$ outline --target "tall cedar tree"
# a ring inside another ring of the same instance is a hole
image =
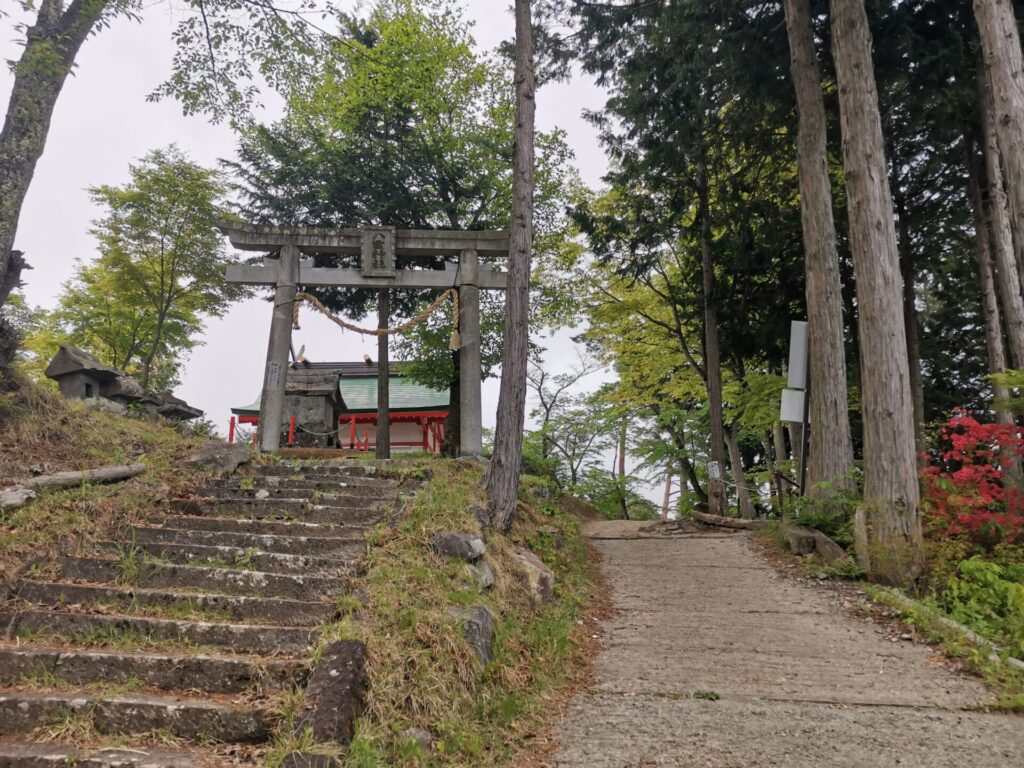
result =
[[[855,490],[853,449],[848,411],[847,377],[844,344],[843,308],[836,231],[833,215],[831,182],[828,163],[826,115],[814,38],[809,0],[785,0],[786,21],[791,52],[790,70],[796,95],[798,118],[798,162],[801,196],[802,229],[805,248],[806,298],[809,333],[810,393],[810,421],[813,426],[811,447],[809,480],[811,496],[829,495],[831,489]]]
[[[516,507],[521,463],[528,363],[529,313],[529,284],[533,229],[535,100],[535,79],[530,0],[515,0],[515,71],[516,111],[511,241],[505,319],[504,346],[494,449],[487,484],[489,511],[493,526],[506,532],[512,523]]]
[[[995,130],[1003,163],[1008,196],[1019,233],[1024,222],[1024,58],[1022,54],[1020,36],[1012,0],[974,0],[974,10],[979,30],[986,69],[994,102]],[[1014,365],[1024,365],[1015,359]]]
[[[857,520],[857,554],[863,566],[878,579],[898,585],[909,585],[919,576],[924,561],[912,402],[893,206],[889,184],[871,52],[872,42],[863,0],[831,0],[831,18],[834,58],[838,81],[851,244],[856,274],[860,332],[861,382],[864,429],[864,503]]]

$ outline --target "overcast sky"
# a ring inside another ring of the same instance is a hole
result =
[[[227,126],[210,125],[203,117],[183,117],[176,102],[148,103],[145,97],[168,75],[174,50],[170,37],[176,21],[165,2],[150,3],[141,23],[121,19],[87,42],[57,104],[45,152],[37,167],[22,214],[16,244],[35,268],[26,275],[26,297],[31,304],[52,307],[62,283],[71,276],[75,259],[92,259],[96,253],[89,223],[99,215],[84,190],[89,186],[125,183],[129,164],[152,149],[176,143],[195,161],[210,166],[234,154],[235,136]],[[203,410],[224,431],[233,405],[249,404],[259,395],[271,312],[266,302],[254,298],[207,322],[203,345],[191,354],[177,394]],[[585,182],[597,187],[608,164],[591,125],[582,118],[582,111],[603,106],[604,93],[586,78],[576,77],[571,83],[548,85],[538,93],[538,129],[564,128],[576,155],[576,162]],[[305,312],[302,330],[296,333],[296,348],[305,344],[308,358],[315,360],[360,359],[364,351],[376,354],[376,340],[341,331],[324,319]],[[489,50],[512,35],[513,21],[503,0],[463,0],[480,50]],[[577,357],[567,333],[546,342],[549,366],[556,371],[569,366]],[[0,55],[5,61],[20,56],[17,34],[8,19],[0,20]],[[484,383],[484,425],[493,426],[498,387],[496,378]],[[13,79],[5,67],[0,73],[0,99],[6,105]]]

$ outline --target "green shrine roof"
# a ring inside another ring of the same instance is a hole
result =
[[[397,412],[430,411],[447,411],[450,404],[450,393],[448,389],[436,390],[418,383],[406,377],[391,375],[389,379],[389,390],[390,410]],[[364,366],[360,362],[359,376],[348,372],[342,375],[339,385],[339,392],[341,399],[341,410],[346,413],[374,413],[377,409],[377,389],[376,366]],[[254,416],[259,414],[260,401],[258,397],[255,402],[247,406],[231,408],[233,414],[244,416]]]
[[[404,377],[391,377],[389,381],[389,406],[392,411],[426,411],[447,410],[450,403],[450,390],[437,391]],[[345,412],[376,412],[378,404],[377,393],[377,380],[373,378],[343,378],[340,382],[340,391]]]

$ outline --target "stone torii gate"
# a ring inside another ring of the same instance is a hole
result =
[[[261,451],[278,451],[282,432],[286,377],[291,347],[292,309],[299,286],[423,290],[457,288],[459,293],[460,375],[460,447],[462,456],[479,456],[482,452],[481,371],[479,291],[483,289],[504,290],[507,286],[507,273],[479,265],[480,259],[508,256],[510,234],[506,231],[409,230],[388,227],[366,227],[357,229],[281,228],[231,223],[220,227],[236,249],[276,253],[278,258],[265,258],[262,265],[236,264],[228,266],[227,283],[276,287],[261,402],[259,435]],[[458,257],[458,264],[447,263],[444,270],[397,269],[396,260],[403,256],[439,256]],[[314,267],[313,260],[301,256],[319,253],[361,255],[361,268]]]

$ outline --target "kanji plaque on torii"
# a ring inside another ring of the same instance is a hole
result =
[[[479,289],[504,290],[508,276],[502,271],[480,266],[480,259],[504,257],[510,252],[508,231],[404,230],[391,227],[369,227],[358,229],[278,228],[229,223],[221,227],[235,248],[269,253],[261,265],[239,264],[229,266],[226,280],[230,283],[276,287],[261,402],[260,450],[278,451],[281,439],[286,378],[291,341],[293,304],[299,287],[345,287],[375,289],[430,290],[457,288],[459,293],[460,377],[460,453],[465,456],[479,456],[482,452],[481,375]],[[458,261],[438,270],[398,268],[401,256],[432,256],[457,257]],[[315,267],[313,260],[302,256],[320,253],[360,255],[360,268]]]

